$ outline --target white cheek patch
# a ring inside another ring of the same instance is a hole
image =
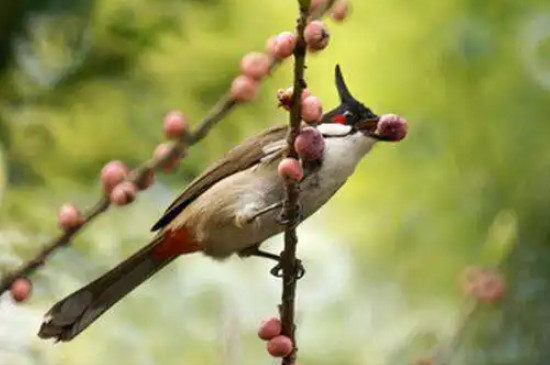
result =
[[[318,124],[317,129],[325,136],[344,136],[350,134],[352,130],[352,127],[347,125],[337,124],[339,123],[324,123],[319,125]]]

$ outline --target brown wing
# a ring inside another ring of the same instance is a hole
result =
[[[263,148],[270,143],[283,139],[286,135],[288,128],[287,126],[277,126],[269,129],[256,136],[248,138],[241,144],[233,148],[224,155],[222,159],[210,167],[202,174],[190,183],[180,195],[167,209],[163,215],[156,224],[152,227],[152,231],[156,231],[165,226],[171,221],[189,204],[198,196],[207,190],[217,182],[239,171],[244,170],[258,163],[265,155]]]

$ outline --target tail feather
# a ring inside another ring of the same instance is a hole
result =
[[[178,255],[155,255],[155,251],[164,238],[160,236],[145,247],[99,278],[55,304],[48,312],[37,335],[42,338],[54,338],[59,341],[68,341],[72,339],[98,318],[102,314],[127,294],[173,260]]]

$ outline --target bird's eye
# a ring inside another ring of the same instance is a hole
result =
[[[352,112],[348,111],[345,111],[343,114],[346,119],[347,124],[351,124],[351,123],[355,117],[355,116]]]

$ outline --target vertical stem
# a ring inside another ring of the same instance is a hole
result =
[[[284,250],[281,255],[282,277],[282,302],[279,308],[282,325],[282,334],[289,337],[294,345],[291,353],[283,359],[282,365],[290,365],[295,362],[297,349],[295,335],[295,299],[298,262],[296,256],[297,240],[296,228],[299,223],[300,210],[299,203],[299,192],[296,182],[287,181],[285,188],[285,198],[283,206],[283,215],[288,222],[285,230],[284,241]],[[296,26],[297,42],[294,52],[294,90],[291,101],[290,126],[287,138],[288,148],[286,156],[297,159],[298,155],[294,147],[294,142],[300,130],[301,118],[301,98],[302,92],[305,87],[304,74],[306,50],[306,43],[303,35],[306,24],[310,6],[310,0],[299,0],[300,15]]]

